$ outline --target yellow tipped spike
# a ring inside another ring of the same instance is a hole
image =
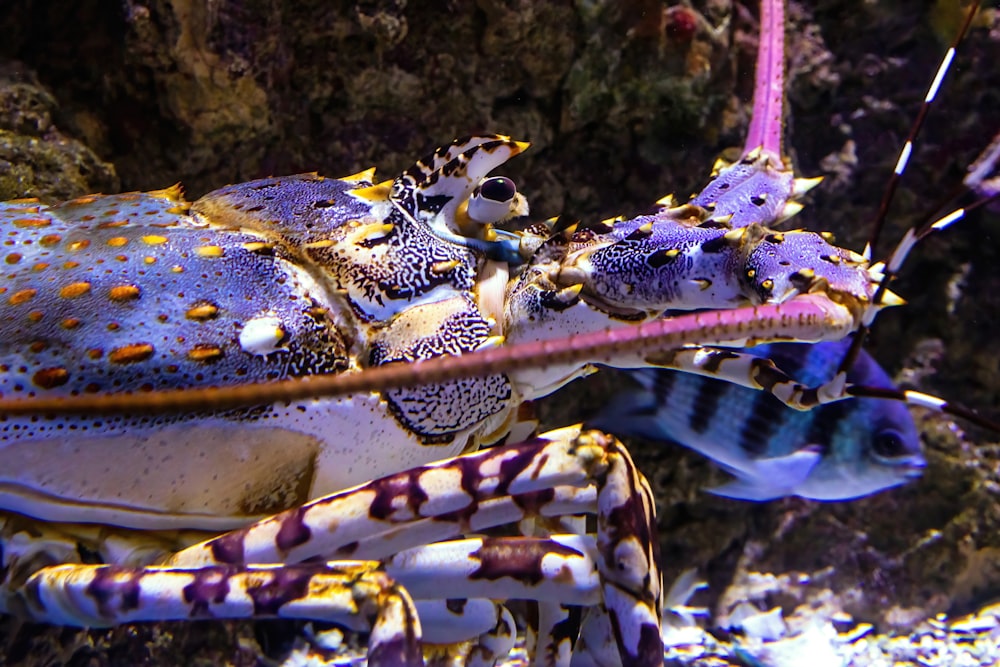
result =
[[[744,234],[745,228],[737,228],[726,232],[723,238],[729,243],[734,244],[740,243],[743,238]]]
[[[790,218],[798,214],[805,207],[801,204],[794,201],[787,201],[778,216],[778,222],[781,222]]]
[[[486,338],[475,350],[481,350],[502,347],[506,339],[504,335],[494,335]]]
[[[793,180],[792,196],[800,196],[806,193],[821,183],[823,179],[822,175],[814,178],[797,178]]]
[[[348,241],[352,243],[357,243],[381,238],[392,232],[394,225],[390,223],[373,223],[364,225],[358,228],[356,232],[349,237]]]
[[[513,142],[516,147],[516,153],[514,154],[519,154],[527,150],[531,146],[530,142],[515,141]]]
[[[374,182],[376,167],[371,167],[350,175],[339,178],[338,180],[347,183]]]
[[[672,208],[676,206],[676,200],[674,194],[670,193],[662,197],[655,202],[658,205],[668,208]]]
[[[183,185],[179,182],[171,186],[158,190],[151,191],[147,193],[152,196],[166,199],[170,201],[180,202],[184,200],[183,193]]]
[[[449,272],[458,267],[460,264],[459,260],[455,259],[445,260],[433,263],[431,267],[431,271],[436,274],[441,275]]]
[[[359,199],[372,202],[381,202],[388,201],[393,180],[389,179],[374,185],[365,187],[348,190],[348,193]]]
[[[882,298],[881,307],[891,307],[905,305],[907,301],[890,290],[886,290]]]
[[[584,285],[582,283],[560,289],[555,295],[554,299],[561,303],[568,305],[573,303],[578,299],[579,295],[583,289]]]
[[[846,258],[850,261],[856,263],[864,263],[869,261],[866,257],[851,250],[847,250],[848,257]]]

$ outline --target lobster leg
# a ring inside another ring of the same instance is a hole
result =
[[[13,592],[28,617],[76,625],[107,625],[138,620],[185,618],[193,616],[239,617],[274,616],[337,620],[357,629],[372,629],[372,657],[401,644],[419,644],[420,630],[406,587],[413,585],[418,597],[442,597],[438,572],[455,578],[457,597],[501,599],[514,597],[593,605],[606,615],[624,665],[661,665],[661,587],[653,501],[649,487],[620,443],[613,437],[577,426],[554,431],[529,442],[474,453],[393,475],[312,502],[178,552],[155,568],[79,565],[44,568]],[[527,518],[597,512],[597,539],[582,536],[493,540],[483,538],[426,546],[430,542]],[[285,565],[338,557],[365,558],[344,563]],[[571,582],[565,578],[569,566],[579,573]],[[384,558],[388,573],[372,561]],[[418,567],[430,567],[431,575],[421,576]],[[401,661],[381,664],[421,664]],[[411,656],[409,647],[398,654]],[[358,611],[358,621],[347,618]]]
[[[501,604],[485,599],[416,600],[415,603],[424,629],[425,652],[433,658],[433,664],[444,664],[465,667],[492,667],[496,662],[509,654],[516,642],[517,630],[513,616],[509,610]]]
[[[806,386],[794,379],[769,359],[726,348],[691,347],[648,355],[647,360],[650,366],[669,369],[722,380],[734,384],[769,393],[789,407],[800,410],[808,410],[814,407],[848,398],[846,374],[840,373],[828,382],[815,387]]]
[[[370,632],[368,664],[388,667],[424,665],[420,647],[421,630],[415,607],[407,592],[371,561],[323,565],[261,566],[234,567],[217,565],[190,570],[175,568],[129,568],[107,565],[67,565],[44,568],[30,577],[23,589],[24,613],[41,622],[98,627],[137,621],[202,618],[304,618],[334,621],[356,630]]]
[[[551,601],[539,601],[534,602],[535,609],[533,614],[528,614],[527,646],[530,654],[536,656],[536,662],[547,667],[569,667],[574,657],[574,646],[580,633],[583,610],[579,605],[564,604],[561,600]],[[586,534],[586,518],[582,516],[565,516],[547,520],[531,520],[523,521],[518,525],[522,535],[528,535],[558,539],[558,533]]]

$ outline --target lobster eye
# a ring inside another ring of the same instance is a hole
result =
[[[468,214],[471,219],[481,224],[488,224],[500,221],[512,213],[515,197],[517,193],[515,183],[507,177],[493,177],[483,180],[473,193],[469,201]]]
[[[512,180],[505,177],[495,177],[484,180],[479,189],[481,196],[493,201],[506,203],[511,200],[516,192],[516,187]]]
[[[884,459],[898,458],[909,454],[904,438],[898,431],[887,429],[877,433],[873,439],[872,444],[872,449],[875,455]]]

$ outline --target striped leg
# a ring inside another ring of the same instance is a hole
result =
[[[549,537],[497,538],[473,538],[415,548],[402,553],[386,562],[386,570],[417,599],[438,596],[442,589],[460,595],[533,600],[537,602],[539,611],[534,630],[537,638],[530,647],[534,665],[549,667],[567,666],[581,657],[573,655],[573,647],[580,629],[581,608],[585,608],[604,617],[604,626],[609,627],[606,610],[600,605],[602,592],[597,563],[599,556],[594,537],[581,535],[554,535]],[[614,637],[607,631],[608,645],[602,649],[619,656]],[[601,646],[601,642],[581,641],[578,646]],[[430,626],[428,619],[422,616],[425,625]]]
[[[534,667],[568,667],[574,659],[575,648],[583,645],[579,638],[582,607],[565,605],[554,602],[538,602],[537,607],[537,617],[529,620],[534,622],[529,639],[531,643]]]
[[[583,625],[577,651],[578,655],[574,658],[573,667],[615,667],[619,664],[615,649],[616,642],[613,629],[606,615],[599,613],[598,609],[592,608],[587,610],[583,620]]]
[[[549,538],[498,538],[478,537],[418,547],[401,553],[385,562],[385,571],[401,583],[414,598],[420,600],[440,599],[443,590],[453,597],[499,599],[521,599],[558,602],[575,605],[595,605],[601,603],[601,580],[596,561],[598,557],[596,542],[592,536],[562,535]]]
[[[333,565],[252,566],[239,567],[215,565],[191,570],[158,567],[130,568],[107,565],[67,565],[44,568],[30,577],[23,589],[24,610],[39,622],[100,628],[135,621],[186,620],[204,618],[305,618],[335,622],[358,631],[369,632],[369,664],[384,667],[424,665],[420,648],[421,628],[413,603],[406,591],[383,572],[377,562],[347,562]]]
[[[770,394],[787,406],[797,410],[807,410],[850,398],[881,398],[955,415],[983,427],[996,430],[997,424],[964,407],[918,391],[897,389],[888,382],[860,373],[856,363],[850,370],[833,372],[828,381],[809,384],[798,381],[769,359],[735,349],[714,347],[688,347],[661,353],[655,353],[646,357],[647,366],[675,370],[694,375],[716,379]],[[867,368],[873,364],[863,363],[860,368]],[[602,422],[596,421],[593,425],[600,426]]]
[[[529,610],[527,641],[529,654],[534,656],[534,665],[541,667],[569,667],[573,658],[574,646],[580,634],[580,623],[582,616],[582,607],[578,605],[570,605],[555,601],[545,601],[539,600],[534,602],[535,607],[533,615]],[[579,516],[520,522],[519,528],[523,535],[542,537],[554,537],[554,534],[569,532],[576,535],[586,535],[586,517]]]
[[[703,347],[690,347],[650,355],[646,360],[650,366],[674,370],[716,379],[769,393],[786,405],[797,410],[807,410],[817,406],[852,397],[846,390],[848,385],[846,374],[838,374],[831,380],[816,387],[809,387],[797,381],[769,359],[742,352],[736,349]]]
[[[422,625],[428,628],[424,635],[424,646],[429,665],[446,665],[450,667],[492,667],[501,659],[508,655],[515,645],[517,630],[513,615],[501,604],[485,599],[451,599],[415,601]]]
[[[167,564],[189,568],[210,565],[245,565],[251,563],[299,562],[316,558],[386,559],[401,550],[535,517],[598,512],[596,564],[604,603],[613,624],[624,664],[659,665],[662,661],[662,642],[660,638],[661,590],[652,496],[648,486],[621,444],[611,436],[574,426],[544,435],[534,441],[481,451],[386,477],[321,499],[179,552]],[[516,552],[494,552],[495,563],[517,570]],[[510,595],[463,592],[461,596],[506,598]],[[439,586],[431,594],[440,598]]]

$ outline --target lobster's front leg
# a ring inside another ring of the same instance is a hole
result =
[[[662,665],[661,588],[653,501],[650,488],[619,441],[608,435],[576,426],[558,430],[525,443],[478,452],[389,476],[315,501],[181,551],[159,567],[121,569],[108,566],[75,565],[40,570],[20,591],[25,607],[35,619],[65,624],[110,625],[129,621],[198,616],[238,618],[280,616],[341,620],[356,608],[365,619],[352,627],[372,630],[372,655],[380,646],[419,643],[420,630],[404,587],[410,579],[418,589],[427,579],[400,563],[400,550],[534,517],[597,512],[597,541],[577,537],[578,547],[544,539],[471,544],[467,541],[431,547],[412,556],[464,562],[469,570],[453,569],[455,587],[447,590],[447,598],[503,597],[564,598],[571,603],[600,601],[599,610],[608,617],[623,665]],[[279,565],[347,555],[367,560],[388,560],[398,582],[370,563]],[[596,571],[596,582],[582,574],[571,586],[561,575],[564,569],[545,570],[546,559],[582,561],[581,572]],[[488,561],[504,570],[488,582],[482,576]],[[438,586],[420,596],[440,595]],[[383,664],[420,664],[414,661]],[[357,595],[355,586],[367,586]]]
[[[414,604],[407,592],[380,569],[378,562],[347,562],[336,564],[227,566],[217,565],[191,569],[175,567],[132,568],[109,565],[62,565],[42,569],[30,577],[21,592],[22,611],[35,621],[100,628],[137,621],[185,620],[211,618],[301,618],[332,621],[358,631],[369,632],[369,664],[381,667],[406,667],[424,665],[420,647],[421,629]]]

